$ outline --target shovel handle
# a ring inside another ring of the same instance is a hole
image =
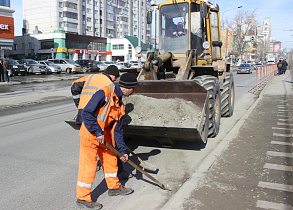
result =
[[[143,170],[137,165],[130,160],[128,158],[127,163],[129,164],[139,171],[145,175],[153,181],[161,188],[165,190],[168,190],[165,186],[152,176]],[[104,145],[118,156],[121,157],[125,156],[114,148],[110,144],[105,141],[104,140]]]

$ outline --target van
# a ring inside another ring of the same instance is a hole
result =
[[[72,73],[70,72],[77,73],[81,72],[81,67],[80,65],[75,63],[73,60],[67,59],[47,59],[47,60],[52,62],[56,65],[60,66],[62,71],[68,73]]]

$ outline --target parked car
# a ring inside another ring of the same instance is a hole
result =
[[[101,61],[104,62],[107,66],[111,65],[115,65],[116,64],[112,61]]]
[[[254,69],[256,70],[257,67],[262,67],[263,66],[262,63],[255,63]]]
[[[102,71],[103,71],[110,65],[115,65],[115,63],[111,61],[99,61],[99,66]]]
[[[107,65],[102,61],[97,61],[97,65],[100,69],[100,71],[104,71],[106,69],[108,65]]]
[[[126,68],[130,68],[131,64],[128,62],[119,62],[119,63],[124,65]]]
[[[8,72],[10,73],[8,73],[10,77],[19,75],[19,74],[23,76],[26,75],[27,75],[27,69],[24,65],[19,63],[15,60],[9,59],[8,61],[7,59],[8,65]]]
[[[81,66],[73,61],[74,60],[66,59],[47,59],[47,60],[52,62],[56,65],[60,66],[62,71],[67,72],[65,73],[70,73],[72,72],[77,73],[81,72]]]
[[[118,62],[115,62],[113,63],[117,66],[118,70],[122,70],[126,68],[124,65]]]
[[[39,63],[45,65],[47,68],[47,74],[52,73],[60,74],[61,72],[61,67],[56,65],[52,62],[48,61],[38,61]]]
[[[267,64],[270,65],[274,65],[275,63],[275,61],[268,61]]]
[[[130,66],[131,64],[130,68],[138,68],[138,61],[130,61]]]
[[[27,73],[30,74],[46,74],[47,69],[45,65],[41,64],[40,64],[36,61],[32,59],[22,59],[18,61],[19,63],[24,65],[27,69]]]
[[[251,74],[254,68],[253,67],[250,63],[243,63],[239,65],[237,70],[237,74],[242,73],[246,73]]]
[[[97,61],[93,60],[85,59],[79,59],[81,60],[76,60],[75,63],[79,64],[81,66],[82,72],[87,72],[89,71],[94,72],[98,72],[100,71],[100,67],[98,66]]]

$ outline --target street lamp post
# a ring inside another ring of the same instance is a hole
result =
[[[224,30],[224,14],[225,12],[237,9],[242,8],[242,6],[238,6],[238,7],[227,10],[225,10],[222,14],[222,27]]]

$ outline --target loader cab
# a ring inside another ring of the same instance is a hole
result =
[[[174,1],[177,3],[170,3],[169,2],[161,5],[159,9],[160,15],[159,36],[160,40],[159,49],[160,53],[171,52],[174,54],[185,54],[187,50],[196,49],[197,51],[197,55],[201,55],[204,51],[203,44],[206,41],[210,42],[211,55],[213,60],[221,59],[221,46],[219,20],[219,8],[209,6],[201,1]],[[179,34],[179,27],[180,23],[183,27],[183,33]]]

